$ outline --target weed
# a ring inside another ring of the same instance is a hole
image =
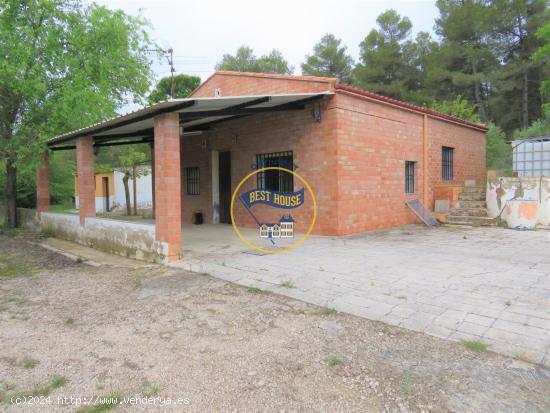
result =
[[[21,398],[37,396],[45,396],[49,395],[52,391],[65,385],[67,381],[65,377],[56,375],[46,384],[41,384],[34,386],[31,390],[18,392],[12,396],[15,397],[21,397]]]
[[[483,352],[487,350],[489,346],[488,344],[483,343],[479,341],[461,341],[462,345],[468,349],[472,351],[479,352]]]
[[[16,315],[12,315],[11,314],[10,319],[13,320],[17,319],[17,316]]]
[[[507,300],[506,302],[505,300],[505,305],[507,306],[511,306],[512,304],[511,300]]]
[[[331,315],[336,313],[336,310],[333,308],[327,306],[326,308],[325,306],[323,311],[325,315]]]
[[[397,296],[398,299],[405,300],[407,299],[407,296],[403,294],[401,294]]]
[[[27,315],[25,314],[21,316],[20,319],[20,320],[25,321],[29,320],[31,318]]]
[[[17,305],[21,305],[24,301],[24,300],[21,295],[17,294],[12,294],[7,298],[6,302],[10,303],[14,303]]]
[[[182,313],[180,317],[180,320],[183,321],[187,320],[188,318],[188,316],[184,313]]]
[[[9,237],[13,237],[17,234],[17,230],[13,228],[10,228],[4,225],[0,225],[0,235],[4,235]]]
[[[75,321],[75,319],[71,317],[70,317],[65,320],[65,324],[70,325],[74,325]]]
[[[157,384],[146,381],[145,381],[143,385],[144,386],[145,396],[147,397],[151,397],[156,395],[160,393],[161,391],[161,387]]]
[[[331,367],[333,367],[342,364],[343,362],[339,357],[335,356],[332,356],[328,358],[328,362]]]
[[[84,262],[84,259],[82,257],[78,256],[75,261],[76,263],[80,264]]]
[[[0,268],[0,277],[11,278],[21,276],[29,275],[33,272],[31,270],[25,263],[15,262],[9,259],[4,259],[0,258],[0,263],[3,264]]]
[[[75,413],[102,413],[110,410],[116,407],[120,403],[122,399],[121,395],[117,393],[112,392],[104,396],[98,397],[96,403],[92,406],[83,407],[75,411]]]
[[[413,391],[412,386],[412,373],[408,372],[404,372],[403,377],[403,383],[402,390],[405,395],[411,395]]]
[[[104,387],[102,383],[100,381],[96,380],[95,387],[98,390],[102,390]]]
[[[136,275],[135,277],[134,284],[134,288],[137,289],[141,289],[142,287],[142,279],[141,275]]]
[[[38,363],[39,362],[33,359],[27,358],[23,360],[23,365],[22,365],[24,369],[31,369],[35,367]]]
[[[514,354],[514,355],[516,359],[527,362],[532,362],[532,360],[530,359],[525,351],[519,351]]]
[[[282,282],[281,286],[285,288],[294,288],[294,286],[293,281],[289,279]]]
[[[247,290],[248,292],[254,294],[261,294],[265,293],[265,291],[257,287],[251,286],[247,288]]]
[[[50,238],[55,237],[55,233],[54,232],[51,228],[45,227],[40,231],[40,235],[44,238]]]

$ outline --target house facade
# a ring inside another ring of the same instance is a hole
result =
[[[182,187],[182,219],[191,223],[193,211],[203,210],[206,223],[229,222],[227,197],[216,195],[220,190],[220,162],[228,168],[228,195],[259,160],[276,158],[287,164],[296,164],[296,171],[306,179],[313,188],[318,206],[318,219],[312,234],[327,235],[344,235],[416,222],[418,218],[405,206],[405,201],[419,199],[432,211],[436,199],[450,199],[468,181],[482,187],[485,182],[485,127],[338,83],[332,78],[229,72],[217,72],[199,87],[190,97],[237,96],[331,91],[331,95],[319,102],[308,104],[309,110],[260,114],[228,121],[213,126],[199,136],[184,137],[181,142]],[[311,201],[296,213],[296,232],[305,232],[311,213]],[[186,189],[188,168],[198,168],[200,179],[200,192],[192,195]],[[242,210],[235,210],[236,220],[243,226],[255,227],[255,222]],[[279,211],[273,210],[270,222],[277,222]],[[312,116],[317,109],[321,114],[320,120]]]
[[[231,199],[238,185],[244,192],[263,188],[282,194],[298,191],[304,186],[296,176],[265,171],[243,183],[243,179],[258,167],[267,165],[291,168],[310,185],[316,201],[316,221],[311,234],[337,236],[419,222],[405,202],[418,199],[429,209],[433,209],[435,200],[453,200],[465,185],[485,186],[485,126],[339,83],[333,78],[219,71],[215,73],[196,89],[189,98],[166,101],[84,128],[55,137],[46,142],[50,150],[76,150],[80,207],[80,219],[70,223],[76,239],[82,239],[100,233],[103,238],[111,236],[103,231],[93,231],[94,226],[112,224],[95,218],[94,148],[112,145],[150,144],[152,159],[152,199],[155,223],[138,230],[150,237],[143,243],[143,236],[130,236],[124,231],[134,231],[133,226],[117,222],[120,234],[106,243],[110,249],[118,242],[136,241],[141,253],[125,252],[131,256],[151,256],[156,254],[166,261],[180,259],[183,249],[182,224],[193,222],[200,211],[206,224],[231,224]],[[313,199],[307,190],[302,208],[292,210],[292,233],[306,233],[313,214]],[[47,154],[43,166],[37,170],[37,210],[40,215],[48,211],[49,200]],[[234,221],[240,226],[258,229],[258,222],[243,208],[233,208]],[[267,205],[258,205],[263,222],[278,223],[282,212]],[[48,214],[50,222],[61,218]],[[64,235],[70,231],[63,228],[58,231]]]

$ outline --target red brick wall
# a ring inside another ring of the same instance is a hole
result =
[[[95,176],[94,163],[93,140],[91,136],[79,137],[76,144],[77,164],[77,179],[79,191],[79,206],[80,222],[84,226],[86,217],[92,217],[96,215],[95,204]]]
[[[276,75],[257,73],[222,72],[217,72],[194,91],[192,97],[215,97],[215,89],[220,88],[223,96],[237,96],[267,94],[310,93],[321,92],[334,89],[335,78],[323,78],[303,76],[296,76]]]
[[[156,240],[168,243],[168,262],[178,258],[181,250],[181,220],[180,215],[181,207],[180,176],[181,172],[180,161],[179,113],[167,113],[154,118],[154,137],[155,197]]]
[[[304,177],[312,187],[318,203],[318,218],[314,233],[319,234],[333,234],[337,233],[335,161],[336,148],[334,144],[336,119],[331,98],[323,103],[323,122],[318,124],[312,117],[310,107],[302,111],[292,111],[257,115],[220,124],[202,135],[184,137],[182,141],[182,219],[186,222],[191,222],[194,210],[202,210],[206,223],[212,223],[212,164],[211,159],[212,150],[231,152],[231,178],[233,191],[241,180],[252,171],[251,165],[255,163],[257,154],[292,150],[298,173]],[[295,218],[297,231],[304,232],[311,222],[312,210],[312,202],[307,194],[304,207],[293,210],[283,210],[257,205],[252,209],[265,222],[277,222],[283,213],[291,213]],[[187,195],[185,189],[185,167],[200,166],[200,195]],[[235,212],[237,224],[256,228],[256,224],[240,204],[236,204]],[[251,190],[255,185],[256,181],[254,177],[244,185],[242,191]],[[304,186],[295,178],[295,191],[300,189]],[[207,141],[207,149],[202,148],[202,140]]]
[[[436,188],[442,186],[464,185],[465,180],[475,180],[476,186],[484,186],[486,173],[486,142],[485,133],[448,122],[432,118],[429,118],[429,125],[430,149],[429,151],[430,165],[430,207],[433,208],[435,199],[434,190],[441,193],[442,189],[437,190]],[[443,146],[454,148],[453,163],[453,181],[443,181],[441,167]]]
[[[422,116],[414,113],[394,108],[390,106],[342,93],[337,93],[338,121],[338,170],[339,190],[338,194],[339,234],[346,234],[416,222],[414,215],[409,211],[404,202],[411,199],[422,198],[422,154]],[[415,195],[405,195],[405,162],[407,161],[415,161]]]

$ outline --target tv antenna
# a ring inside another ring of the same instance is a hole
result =
[[[164,58],[166,58],[169,65],[170,65],[171,79],[171,83],[170,96],[172,100],[174,97],[174,77],[175,69],[173,61],[173,48],[165,49],[157,48],[159,49],[145,49],[146,54],[147,53],[162,53]]]

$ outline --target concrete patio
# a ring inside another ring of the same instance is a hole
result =
[[[448,227],[430,228],[411,226],[341,238],[313,237],[297,249],[284,254],[264,255],[251,250],[238,239],[230,226],[217,225],[184,228],[184,259],[171,265],[197,272],[202,272],[246,286],[255,286],[319,305],[452,340],[476,340],[489,344],[491,350],[550,366],[550,256],[548,252],[550,231],[522,232],[498,228],[478,228]],[[282,288],[282,281],[291,281],[293,288]]]

